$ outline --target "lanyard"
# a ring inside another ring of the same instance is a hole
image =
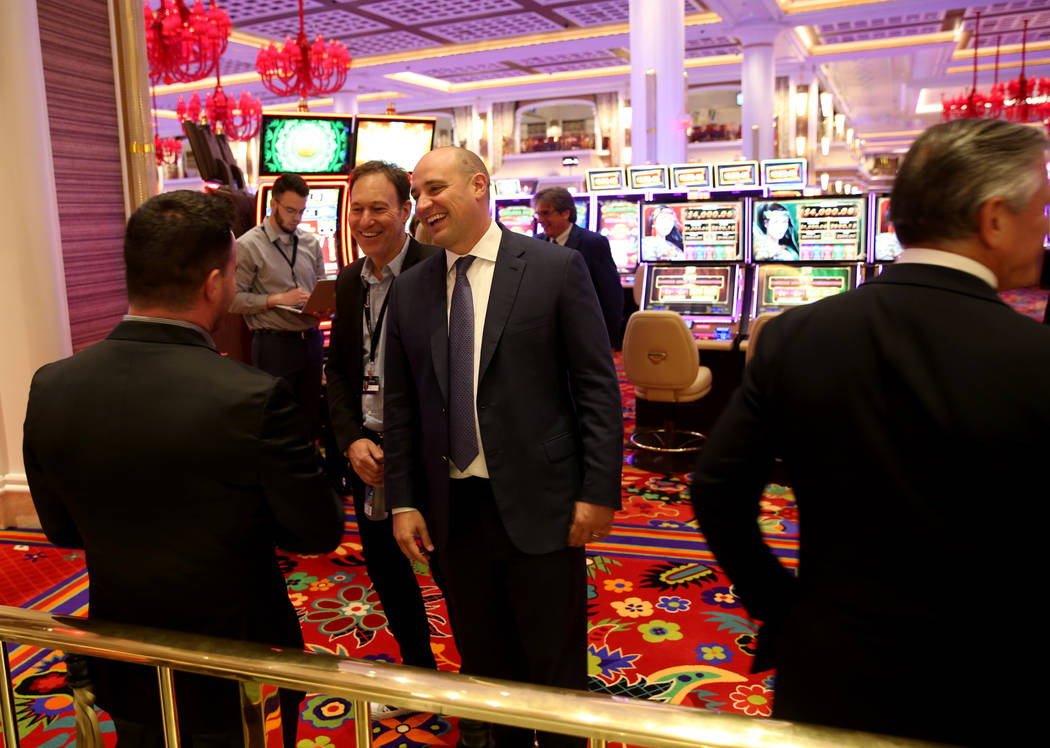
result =
[[[366,324],[370,338],[370,343],[369,362],[374,364],[375,357],[390,294],[390,288],[388,288],[383,300],[374,330],[371,320],[370,308],[371,290],[371,284],[367,284],[365,291],[365,298],[363,310]]]
[[[292,245],[292,254],[290,259],[280,247],[278,240],[273,240],[273,243],[284,260],[288,263],[291,273],[293,289],[298,286],[295,274],[295,264],[297,256],[297,234],[291,233]]]

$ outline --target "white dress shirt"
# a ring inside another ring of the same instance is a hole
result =
[[[558,244],[562,246],[566,246],[568,238],[571,232],[573,224],[570,224],[569,227],[556,237],[553,238],[553,242]]]
[[[468,253],[476,258],[467,270],[466,276],[471,288],[474,317],[473,385],[475,401],[475,426],[478,444],[478,455],[462,472],[449,460],[450,477],[455,478],[474,477],[489,478],[477,413],[477,399],[479,368],[483,333],[494,270],[502,233],[496,221],[490,221],[488,229],[479,241]],[[461,256],[446,249],[447,276],[446,315],[450,314],[452,295],[456,280],[455,263]]]
[[[903,264],[910,263],[935,265],[959,270],[975,276],[991,286],[993,290],[998,290],[998,280],[994,273],[986,266],[968,257],[952,252],[926,248],[910,248],[904,250],[896,260],[894,264]]]

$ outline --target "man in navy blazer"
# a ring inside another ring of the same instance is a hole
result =
[[[489,177],[482,161],[470,151],[451,147],[434,150],[419,161],[412,181],[417,213],[446,252],[428,258],[397,280],[388,309],[385,415],[387,496],[394,513],[394,532],[405,554],[421,561],[432,555],[443,575],[446,596],[455,625],[464,673],[579,689],[586,689],[586,592],[584,544],[605,538],[621,501],[622,419],[619,386],[595,294],[579,292],[590,282],[580,253],[507,231],[489,217]],[[534,735],[518,728],[496,729],[497,745],[533,746]],[[540,745],[580,745],[583,739],[540,733]]]
[[[619,348],[624,302],[624,295],[618,271],[612,257],[610,245],[606,237],[576,225],[577,212],[573,196],[565,188],[547,188],[537,193],[534,199],[536,216],[543,229],[538,239],[554,242],[576,250],[583,255],[597,296],[611,344]]]
[[[891,200],[894,224],[905,251],[880,276],[849,293],[787,312],[767,325],[740,387],[711,435],[697,467],[692,494],[701,529],[749,614],[763,621],[755,669],[777,666],[773,717],[970,745],[1021,745],[1040,720],[1032,710],[990,707],[989,700],[1008,689],[1037,689],[1045,671],[1040,647],[1016,653],[1011,645],[1030,627],[1016,616],[1043,580],[1045,538],[1036,517],[1046,493],[1046,457],[1050,452],[1050,329],[1013,311],[995,293],[1037,282],[1050,197],[1046,168],[1047,136],[1040,130],[999,120],[966,119],[933,126],[916,140],[899,168]],[[792,576],[764,545],[756,520],[764,484],[776,457],[782,458],[799,504],[801,539],[799,574]]]

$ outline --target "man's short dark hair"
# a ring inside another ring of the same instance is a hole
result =
[[[191,308],[208,274],[215,269],[224,269],[229,261],[232,242],[231,228],[233,217],[228,201],[216,196],[190,190],[180,190],[154,196],[136,210],[128,221],[124,243],[128,300],[138,307],[157,307],[178,311]]]
[[[358,178],[373,174],[382,174],[394,186],[400,205],[410,200],[411,181],[408,172],[394,164],[379,160],[372,160],[356,166],[350,174],[350,188],[352,192],[353,184]]]
[[[575,223],[577,218],[577,211],[574,199],[572,195],[567,189],[559,187],[550,187],[540,191],[534,196],[533,204],[538,205],[541,201],[549,203],[555,211],[561,213],[569,210],[569,217],[570,223]]]
[[[277,178],[272,187],[272,198],[277,199],[283,192],[291,191],[300,196],[306,198],[309,194],[309,187],[304,179],[297,174],[289,173],[283,173]]]
[[[912,145],[898,170],[891,196],[894,229],[901,244],[905,246],[969,238],[977,232],[977,216],[983,204],[994,197],[1003,198],[1012,212],[1019,213],[1047,178],[1031,170],[1033,160],[1044,157],[1044,151],[1050,144],[1043,129],[996,119],[960,119],[932,126],[923,132]]]

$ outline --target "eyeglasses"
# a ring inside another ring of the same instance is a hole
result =
[[[558,211],[551,209],[544,209],[540,210],[536,210],[534,214],[538,217],[545,218],[551,215],[558,214],[566,211]]]
[[[294,208],[284,205],[280,203],[275,200],[275,204],[288,216],[297,216],[301,217],[305,212],[306,208],[298,210]]]

